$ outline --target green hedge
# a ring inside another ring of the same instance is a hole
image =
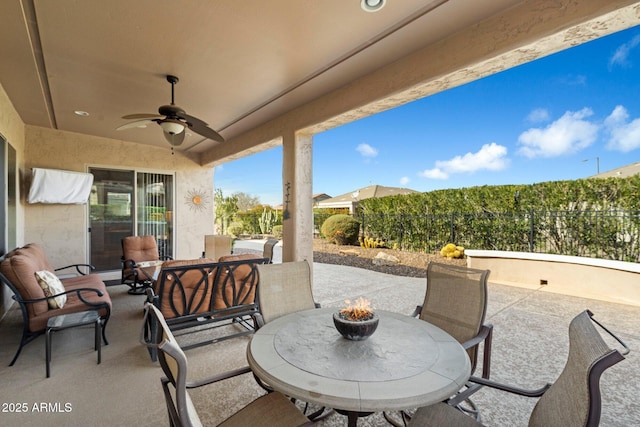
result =
[[[367,199],[360,202],[357,217],[362,223],[362,233],[368,237],[377,237],[402,249],[432,252],[455,239],[454,243],[473,249],[484,249],[518,251],[530,251],[596,257],[638,262],[640,254],[640,176],[625,178],[612,178],[549,182],[527,185],[483,186]]]

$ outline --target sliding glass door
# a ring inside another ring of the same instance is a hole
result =
[[[89,172],[95,176],[90,199],[89,231],[90,239],[90,262],[99,271],[119,270],[121,266],[122,247],[121,242],[123,237],[135,235],[153,235],[157,239],[160,256],[173,256],[172,222],[173,218],[173,176],[169,175],[121,170],[90,168]]]
[[[94,180],[89,200],[90,204],[89,226],[90,244],[90,264],[94,265],[98,271],[116,270],[121,268],[121,257],[122,253],[121,238],[134,234],[133,214],[134,210],[134,171],[113,170],[90,168],[89,172],[93,174]]]
[[[152,235],[156,237],[160,258],[167,256],[173,257],[173,241],[172,237],[173,223],[173,176],[169,175],[149,173],[137,173],[137,235]]]

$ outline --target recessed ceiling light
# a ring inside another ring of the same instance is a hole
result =
[[[385,4],[386,0],[361,0],[361,7],[364,11],[369,12],[376,12],[383,8]]]
[[[79,110],[75,110],[74,113],[79,116],[86,117],[84,116],[89,116],[89,113],[85,111]]]

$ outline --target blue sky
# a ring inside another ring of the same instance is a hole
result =
[[[638,26],[488,77],[316,135],[313,146],[313,192],[337,196],[372,184],[426,191],[487,185],[520,184],[585,178],[597,173],[598,162],[602,172],[640,161],[640,26]],[[258,197],[263,204],[278,205],[282,201],[281,147],[267,151],[216,167],[213,184],[226,195],[242,192]]]

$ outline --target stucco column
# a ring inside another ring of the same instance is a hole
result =
[[[313,258],[313,220],[312,197],[312,149],[313,137],[309,134],[295,134],[283,135],[283,247],[282,258],[283,262],[307,260],[312,264]]]

